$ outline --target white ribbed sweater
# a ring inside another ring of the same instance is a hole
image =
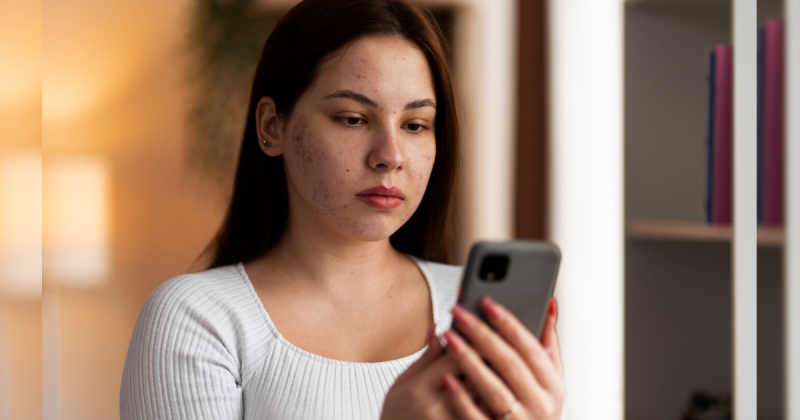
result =
[[[128,352],[122,380],[120,406],[121,419],[248,419],[378,419],[386,393],[399,375],[423,354],[425,348],[400,359],[376,363],[362,363],[338,361],[307,352],[289,343],[278,331],[260,301],[241,263],[174,277],[158,287],[146,301],[138,317]],[[451,324],[450,308],[455,304],[463,268],[424,261],[411,257],[419,266],[429,285],[437,334],[442,334]]]

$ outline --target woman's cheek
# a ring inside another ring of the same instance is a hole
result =
[[[302,190],[306,191],[305,195],[309,201],[312,208],[335,223],[339,228],[347,228],[357,224],[347,203],[343,203],[349,195],[347,185],[352,184],[347,180],[351,177],[349,156],[347,151],[332,151],[320,146],[321,142],[315,141],[314,133],[307,130],[307,122],[301,118],[296,127],[295,133],[292,137],[292,147],[297,160],[298,174],[303,179],[297,184],[302,185]]]
[[[415,199],[416,199],[412,209],[410,209],[412,213],[417,209],[425,193],[432,169],[434,158],[432,153],[421,153],[414,159],[409,161],[409,177],[412,184],[411,187],[413,188]]]
[[[306,133],[308,126],[308,122],[306,118],[301,116],[294,127],[293,133],[290,138],[290,142],[289,146],[293,153],[299,170],[302,175],[307,177],[313,166],[313,161],[318,158],[317,153],[310,148]]]

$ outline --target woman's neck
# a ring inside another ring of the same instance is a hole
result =
[[[264,257],[261,266],[269,282],[283,289],[288,288],[307,293],[318,293],[330,298],[339,304],[365,306],[388,295],[396,284],[404,267],[408,267],[408,258],[393,248],[388,239],[372,242],[349,240],[303,229],[303,227],[288,226],[284,235],[272,250]]]

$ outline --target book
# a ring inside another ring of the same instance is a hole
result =
[[[731,45],[715,45],[715,52],[716,57],[715,70],[714,126],[714,161],[713,224],[720,225],[730,225],[732,220],[732,114],[733,110],[732,101],[733,77],[733,51]]]
[[[706,221],[709,225],[713,223],[713,202],[714,180],[714,114],[715,84],[715,68],[716,54],[712,47],[708,52],[708,68],[706,77],[708,92],[708,103],[707,136],[706,140],[707,146],[707,171],[706,208]]]
[[[784,137],[784,30],[783,23],[776,19],[769,19],[764,22],[764,99],[763,122],[764,138],[763,163],[764,167],[763,182],[763,224],[769,226],[779,226],[783,225],[784,197],[783,145]]]

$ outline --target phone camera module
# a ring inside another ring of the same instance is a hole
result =
[[[495,282],[503,280],[505,278],[508,266],[509,258],[505,255],[488,255],[483,258],[479,271],[479,278],[489,282]]]

